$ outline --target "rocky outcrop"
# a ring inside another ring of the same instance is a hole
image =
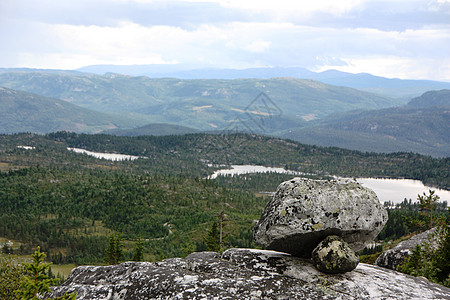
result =
[[[312,259],[317,269],[323,272],[332,274],[343,273],[348,272],[356,268],[359,262],[359,257],[355,253],[343,239],[337,236],[329,236],[322,241],[321,241],[317,247],[313,250],[312,255]]]
[[[431,243],[435,242],[431,235],[437,229],[435,228],[429,230],[416,235],[409,239],[399,243],[395,247],[384,252],[376,259],[375,264],[378,266],[396,270],[398,266],[402,263],[405,258],[411,256],[412,252],[417,245],[421,245],[425,243]]]
[[[342,237],[355,252],[362,249],[377,236],[387,221],[387,213],[380,203],[376,195],[372,190],[368,189],[353,181],[325,180],[316,180],[301,178],[295,178],[280,184],[272,199],[266,206],[261,218],[254,228],[254,236],[256,241],[269,249],[290,253],[295,256],[309,258],[314,248],[325,238],[330,235],[337,235]]]
[[[78,292],[77,300],[117,299],[240,299],[408,299],[450,299],[450,289],[429,282],[425,279],[412,277],[387,269],[360,263],[354,271],[336,275],[327,275],[317,270],[308,259],[297,258],[284,253],[270,251],[247,249],[230,249],[221,254],[211,252],[193,253],[184,259],[175,258],[153,263],[145,262],[129,262],[111,266],[84,266],[74,269],[65,283],[61,286],[52,288],[54,292],[48,297],[56,297],[68,292]]]

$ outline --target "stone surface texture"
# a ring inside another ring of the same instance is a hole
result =
[[[434,228],[416,235],[409,239],[399,243],[395,247],[384,252],[376,259],[375,264],[378,266],[388,268],[394,270],[401,264],[406,257],[409,257],[416,246],[426,243],[432,243],[437,242],[432,237],[432,233],[434,233],[437,228]]]
[[[351,271],[356,268],[359,262],[359,257],[355,253],[343,239],[338,236],[329,236],[322,241],[321,241],[317,247],[313,250],[312,255],[312,259],[317,269],[321,271],[326,273],[333,274],[343,273]]]
[[[337,235],[342,237],[350,246],[356,252],[362,249],[377,236],[387,221],[387,212],[380,203],[375,193],[371,190],[362,186],[357,182],[349,180],[316,180],[301,178],[295,178],[280,184],[272,199],[268,202],[260,219],[254,226],[254,236],[256,241],[269,249],[289,253],[295,256],[309,258],[314,248],[325,238],[330,235]]]
[[[145,262],[128,262],[112,266],[82,266],[74,269],[65,283],[61,286],[52,288],[54,292],[48,297],[56,297],[68,292],[78,292],[77,300],[89,300],[156,299],[318,299],[450,299],[450,289],[430,282],[425,279],[412,277],[387,269],[361,263],[353,271],[342,274],[331,275],[322,273],[315,268],[309,259],[294,257],[288,254],[272,251],[248,249],[230,249],[221,254],[210,252],[194,253],[183,259],[175,258],[153,263]]]

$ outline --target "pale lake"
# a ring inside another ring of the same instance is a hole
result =
[[[115,161],[130,160],[134,160],[142,157],[137,156],[120,154],[108,153],[102,153],[89,151],[84,149],[76,148],[67,148],[68,150],[83,154],[89,155],[98,158]]]
[[[396,203],[400,203],[406,198],[409,200],[416,201],[419,194],[427,193],[432,188],[440,198],[439,201],[445,201],[450,202],[450,191],[435,188],[424,185],[421,181],[408,179],[392,179],[370,178],[356,178],[358,182],[362,184],[362,185],[371,189],[376,193],[381,203],[388,201]],[[305,173],[286,170],[282,168],[277,168],[249,165],[232,165],[232,168],[218,170],[208,178],[215,178],[219,175],[231,175],[251,173],[275,172],[292,174],[294,176],[300,176]]]
[[[409,200],[416,201],[419,194],[428,193],[430,189],[434,190],[436,194],[440,197],[439,201],[445,201],[450,202],[450,191],[435,188],[424,185],[421,181],[408,179],[392,179],[370,178],[356,178],[358,182],[374,191],[377,195],[381,203],[388,201],[396,203],[402,202],[405,198]],[[216,171],[210,176],[208,178],[213,179],[220,175],[234,175],[252,173],[262,173],[271,172],[292,174],[293,177],[300,177],[306,174],[301,172],[286,170],[282,168],[260,166],[254,165],[233,165],[228,169],[221,169]],[[68,150],[93,156],[99,158],[118,161],[123,160],[132,160],[145,157],[134,156],[130,155],[106,153],[99,153],[77,148],[68,148]],[[270,193],[275,191],[266,191]]]

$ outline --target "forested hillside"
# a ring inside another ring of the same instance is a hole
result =
[[[0,225],[0,236],[22,244],[13,251],[29,254],[31,249],[39,244],[55,263],[72,262],[79,264],[102,263],[109,234],[120,231],[124,240],[125,259],[131,258],[136,240],[140,237],[144,240],[145,259],[151,260],[185,255],[191,252],[208,249],[207,237],[223,211],[224,247],[254,247],[251,231],[254,220],[258,219],[267,200],[261,192],[272,192],[280,182],[289,179],[293,175],[281,174],[262,174],[206,179],[219,165],[236,164],[252,164],[281,167],[312,174],[313,177],[325,178],[329,175],[338,175],[351,177],[374,176],[415,178],[439,187],[449,188],[448,159],[434,159],[430,157],[406,153],[384,155],[365,153],[334,148],[325,148],[305,145],[292,141],[247,134],[226,135],[192,134],[180,136],[161,136],[120,137],[107,135],[93,135],[58,132],[43,136],[32,134],[0,135],[0,206],[2,210]],[[143,158],[131,161],[110,161],[68,151],[66,147],[78,147],[94,151],[137,155]]]
[[[155,123],[153,124],[148,124],[144,126],[132,129],[113,129],[104,131],[103,133],[107,134],[123,136],[135,136],[152,135],[156,136],[173,135],[179,135],[191,133],[196,133],[200,131],[198,130],[184,126],[168,124],[160,123]]]
[[[41,167],[20,170],[0,176],[0,201],[2,208],[0,227],[0,236],[22,241],[28,248],[37,244],[50,253],[54,262],[59,263],[74,262],[80,264],[102,263],[108,233],[115,231],[122,233],[122,237],[127,240],[135,240],[140,236],[146,240],[147,259],[161,259],[167,257],[183,256],[196,250],[207,250],[203,238],[209,228],[211,222],[216,221],[221,209],[226,209],[226,233],[234,233],[228,237],[227,245],[242,246],[251,246],[251,229],[253,220],[258,218],[265,200],[246,192],[218,187],[215,182],[184,177],[128,174],[128,172],[95,170],[83,168],[72,170],[62,168]],[[245,240],[239,242],[240,236],[245,236]]]
[[[0,87],[0,133],[34,132],[39,133],[45,133],[66,130],[78,132],[94,133],[113,128],[131,126],[137,123],[122,117],[110,115],[86,109],[58,99],[50,98],[30,93]]]
[[[285,132],[282,136],[307,143],[326,146],[330,145],[363,151],[390,152],[409,151],[441,157],[450,156],[450,90],[443,90],[439,91],[429,91],[421,96],[413,99],[406,105],[398,107],[385,109],[347,112],[330,116],[314,126],[291,129]]]
[[[148,118],[148,123],[168,123],[191,127],[202,130],[224,129],[234,120],[239,118],[248,120],[265,114],[276,118],[284,124],[270,128],[266,126],[265,130],[269,132],[301,125],[310,118],[321,118],[331,113],[359,109],[374,109],[394,106],[398,104],[398,100],[345,87],[332,86],[317,81],[292,78],[222,80],[217,79],[201,80],[186,80],[171,78],[150,78],[142,76],[136,77],[115,74],[97,75],[82,73],[34,71],[16,71],[0,73],[0,86],[65,100],[82,107],[102,112],[114,112],[123,115],[137,114]],[[263,91],[269,97],[263,102],[253,102]],[[256,126],[251,126],[253,131],[257,130]]]
[[[415,107],[449,107],[450,105],[450,89],[442,89],[444,90],[430,91],[429,91],[423,94],[419,97],[416,97],[412,99],[408,102],[408,106]]]
[[[219,167],[213,165],[248,164],[281,167],[294,171],[323,175],[334,175],[350,177],[388,177],[416,179],[430,185],[445,188],[450,187],[448,169],[450,158],[437,159],[427,156],[411,153],[401,153],[381,154],[355,151],[332,147],[319,147],[283,139],[250,134],[217,135],[213,134],[191,134],[176,136],[145,136],[131,137],[100,134],[93,135],[60,132],[49,134],[45,136],[30,134],[0,135],[1,158],[6,157],[7,166],[70,165],[72,160],[76,164],[109,166],[113,164],[117,167],[135,172],[149,172],[167,175],[183,175],[195,177],[206,177]],[[135,161],[113,162],[101,160],[67,151],[66,147],[75,147],[100,152],[119,153],[146,157]],[[15,147],[20,145],[37,147],[32,152]],[[21,154],[12,155],[8,151]]]

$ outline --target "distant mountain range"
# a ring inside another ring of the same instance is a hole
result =
[[[296,67],[284,68],[280,67],[266,68],[230,69],[194,69],[192,66],[163,64],[164,65],[134,65],[130,66],[110,65],[98,65],[88,66],[78,69],[78,71],[98,74],[102,75],[108,73],[116,73],[134,76],[147,76],[153,78],[169,77],[183,79],[241,79],[245,78],[266,79],[281,77],[290,77],[302,79],[311,79],[332,85],[349,87],[380,94],[391,97],[397,97],[410,98],[418,96],[429,90],[450,89],[450,82],[442,82],[426,80],[411,80],[379,77],[366,73],[355,74],[333,70],[329,70],[322,72],[314,72],[304,68]]]
[[[65,130],[70,131],[91,133],[100,132],[104,130],[109,129],[126,126],[131,123],[127,120],[117,116],[113,116],[89,110],[58,99],[50,98],[26,92],[18,91],[0,87],[0,133],[34,132],[41,133],[45,133]]]
[[[292,78],[218,80],[188,80],[165,78],[134,77],[116,74],[98,75],[79,73],[32,71],[0,72],[0,86],[64,100],[85,108],[106,113],[119,113],[124,117],[133,115],[133,119],[150,123],[167,123],[190,127],[201,130],[218,130],[237,125],[256,132],[270,134],[276,131],[294,127],[302,126],[310,120],[322,118],[330,114],[358,109],[377,109],[395,106],[404,103],[395,99],[349,88],[329,85],[317,81]]]
[[[280,136],[312,144],[327,146],[334,146],[364,151],[383,152],[396,152],[401,151],[414,152],[436,156],[450,156],[450,90],[425,92],[422,96],[413,99],[406,105],[398,107],[378,110],[349,112],[333,115],[312,126],[288,130]]]
[[[176,135],[180,135],[192,133],[197,133],[201,131],[195,129],[183,126],[170,124],[160,123],[156,123],[152,124],[148,124],[144,126],[132,129],[116,129],[106,130],[102,133],[121,136],[140,136],[151,135],[155,136]]]
[[[450,156],[449,128],[450,90],[429,91],[407,103],[406,99],[392,98],[351,88],[331,85],[310,79],[286,78],[258,79],[189,79],[135,77],[117,74],[98,75],[73,71],[14,69],[0,69],[0,107],[0,133],[11,133],[25,131],[43,133],[60,130],[83,132],[104,132],[117,135],[159,135],[182,134],[202,131],[224,133],[244,131],[287,138],[311,144],[339,147],[365,151],[384,152],[409,151],[436,156]],[[329,72],[320,74],[336,78],[336,74]],[[388,81],[383,88],[389,88],[390,79],[379,79]],[[406,85],[419,81],[402,82]]]

